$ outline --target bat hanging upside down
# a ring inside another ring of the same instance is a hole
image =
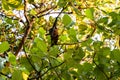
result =
[[[58,37],[58,29],[56,27],[52,27],[49,31],[49,34],[51,38],[51,46],[56,45],[57,45],[59,35]]]
[[[59,35],[58,34],[58,28],[56,27],[58,18],[62,12],[66,7],[63,7],[63,8],[59,14],[56,18],[52,27],[52,28],[49,29],[49,34],[46,35],[50,35],[51,39],[51,46],[56,45],[57,45]]]

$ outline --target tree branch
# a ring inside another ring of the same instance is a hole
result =
[[[0,74],[8,78],[10,78],[12,77],[8,75],[1,72],[0,73]]]
[[[15,53],[16,57],[21,50],[27,38],[27,37],[29,34],[31,30],[32,24],[33,26],[34,19],[33,17],[31,21],[30,22],[27,16],[27,12],[26,14],[27,10],[27,0],[24,0],[24,15],[26,19],[27,24],[26,27],[25,25],[26,29],[24,33],[24,35],[20,43],[19,44],[17,51]]]
[[[65,61],[60,64],[56,66],[50,68],[45,72],[40,76],[43,76],[49,71],[52,69],[54,69],[60,66],[64,63],[65,63]]]
[[[24,0],[24,16],[26,20],[27,24],[28,26],[30,22],[27,16],[27,0]]]
[[[60,12],[50,12],[52,13],[48,12],[47,13],[37,16],[39,18],[43,16],[49,15],[52,14],[59,14]],[[74,12],[62,12],[64,14],[72,14]]]

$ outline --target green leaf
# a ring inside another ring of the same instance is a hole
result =
[[[62,42],[66,42],[68,38],[68,36],[66,35],[60,35],[59,39],[61,43]]]
[[[14,9],[15,8],[19,8],[17,7],[21,6],[22,0],[12,0],[12,3],[11,1],[7,1],[9,2],[7,3],[10,7]]]
[[[110,48],[108,47],[104,47],[100,49],[100,50],[102,54],[102,55],[106,56],[110,55]]]
[[[72,76],[73,77],[74,77],[78,78],[79,76],[77,72],[78,71],[71,70],[73,71],[69,71]],[[73,79],[72,78],[72,80],[73,80]]]
[[[62,75],[64,79],[62,80],[72,80],[72,78],[69,72],[65,71],[67,72],[64,72],[60,75]]]
[[[108,17],[105,17],[101,18],[96,22],[101,23],[107,24],[108,22]]]
[[[115,71],[113,75],[113,76],[118,77],[120,77],[120,69],[119,69]],[[116,79],[115,78],[115,80],[116,80]]]
[[[97,41],[93,43],[94,49],[97,51],[101,48],[99,47],[103,45],[103,42],[99,41]]]
[[[72,59],[74,58],[68,58],[70,59],[66,60],[66,64],[68,68],[75,67],[78,65],[78,62],[74,62],[76,61]]]
[[[94,50],[89,46],[86,46],[86,50],[90,51],[90,52]]]
[[[113,19],[108,25],[110,27],[114,27],[112,26],[116,25],[117,20],[115,19]]]
[[[54,46],[50,48],[49,55],[52,56],[56,57],[59,53],[59,47],[58,46]]]
[[[35,40],[34,41],[38,49],[39,47],[40,51],[45,52],[47,52],[47,45],[46,44],[43,40],[39,38],[35,38]]]
[[[119,25],[111,29],[115,31],[113,32],[117,35],[120,35],[120,26],[119,28],[120,23]]]
[[[30,9],[30,14],[34,16],[38,13],[33,9],[31,11]]]
[[[92,8],[90,8],[86,10],[85,13],[87,17],[93,20],[94,20],[94,9]]]
[[[9,60],[9,62],[14,65],[16,65],[16,58],[14,54],[10,53],[8,54]]]
[[[107,56],[102,55],[102,51],[101,54],[98,55],[98,60],[96,60],[100,63],[98,64],[103,64],[103,65],[107,64],[109,59],[107,58],[105,57]],[[96,54],[98,54],[97,52]]]
[[[93,67],[93,65],[89,63],[85,62],[82,66],[83,66],[83,71],[86,72],[92,71]]]
[[[110,17],[111,15],[112,19],[116,19],[118,15],[116,12],[110,12],[109,15]]]
[[[13,24],[12,20],[13,21],[14,20],[7,18],[5,18],[5,21],[9,24]]]
[[[74,10],[76,14],[80,16],[81,15],[81,11],[77,8],[73,7]]]
[[[2,8],[6,10],[9,10],[9,6],[7,5],[7,1],[6,0],[2,0]]]
[[[100,49],[96,51],[96,52],[98,59],[97,61],[101,64],[107,64],[109,62],[110,58],[110,54],[111,52],[109,47],[105,47],[101,48],[98,48]]]
[[[4,67],[2,70],[3,73],[10,73],[11,71],[10,72],[11,68],[9,67]]]
[[[61,63],[63,62],[58,61],[56,58],[52,57],[50,58],[49,59],[52,66],[56,66],[60,64]]]
[[[118,49],[114,49],[111,54],[111,57],[119,62],[120,62],[120,50]]]
[[[28,60],[26,57],[21,57],[20,60],[21,65],[27,69],[28,71],[32,71],[33,69]],[[32,63],[32,62],[31,61],[31,63]]]
[[[77,49],[79,50],[69,49],[64,53],[64,60],[66,61],[66,65],[68,65],[68,67],[77,67],[79,65],[77,65],[80,61],[85,55],[82,49],[80,48]]]
[[[28,0],[29,4],[30,3],[34,2],[34,0]]]
[[[41,38],[44,38],[44,36],[46,32],[41,26],[39,29],[39,33]]]
[[[5,78],[1,77],[0,76],[0,80],[5,80]]]
[[[35,58],[32,60],[37,61],[39,60],[37,59],[40,59],[45,56],[45,53],[43,52],[38,48],[35,47],[37,46],[33,46],[33,48],[31,50],[31,54],[29,54],[33,57],[31,58]]]
[[[19,70],[17,70],[13,72],[12,75],[12,80],[23,80],[22,72]]]
[[[105,31],[105,27],[100,25],[99,25],[96,27],[100,30],[98,31],[101,32]]]
[[[73,49],[68,49],[67,52],[64,53],[64,60],[70,60],[68,59],[72,58]]]
[[[79,26],[78,24],[80,31],[84,31],[87,30],[88,27],[86,25],[80,24]]]
[[[72,42],[77,42],[76,34],[77,36],[76,31],[74,28],[70,28],[68,31],[69,37]]]
[[[94,41],[92,39],[88,39],[88,40],[81,43],[82,46],[90,46],[90,44]]]
[[[8,50],[10,46],[8,42],[6,41],[5,41],[1,43],[0,46],[0,53],[4,53],[3,52]]]
[[[80,62],[80,61],[85,55],[85,54],[82,49],[82,48],[79,47],[77,50],[75,50],[72,56],[72,57],[76,62]]]
[[[94,70],[94,73],[96,77],[96,80],[106,80],[106,78],[102,72],[101,70],[96,67]],[[101,67],[101,69],[102,69],[102,68]]]
[[[64,26],[67,26],[72,23],[71,17],[69,15],[65,14],[63,17],[63,22]]]
[[[60,7],[64,7],[67,3],[67,1],[65,0],[59,0],[58,3],[58,4]]]

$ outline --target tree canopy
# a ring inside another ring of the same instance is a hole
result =
[[[120,4],[119,0],[1,0],[0,3],[0,80],[119,80],[120,78]],[[58,33],[48,32],[55,24]],[[57,34],[58,37],[53,37]],[[50,45],[55,42],[53,46]],[[51,35],[46,35],[49,34]]]

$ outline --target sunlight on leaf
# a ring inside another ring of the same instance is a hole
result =
[[[28,75],[23,72],[22,71],[23,79],[26,80],[28,79]]]
[[[9,53],[8,55],[10,63],[14,65],[16,65],[16,58],[14,54],[13,53]]]
[[[111,57],[112,57],[118,61],[119,63],[120,61],[120,57],[119,59],[120,55],[120,50],[116,49],[112,51]]]
[[[35,38],[35,40],[34,40],[37,46],[41,51],[46,52],[47,50],[47,46],[45,42],[41,39],[39,38]]]
[[[73,42],[77,42],[76,34],[77,36],[76,31],[74,28],[70,28],[68,31],[70,40]]]
[[[17,70],[13,72],[12,76],[12,80],[23,80],[22,72],[19,70]]]
[[[92,8],[88,8],[90,9],[87,9],[85,13],[87,17],[93,20],[94,18],[94,9]]]
[[[8,42],[6,40],[4,43],[3,41],[0,45],[0,53],[1,53],[9,49],[10,46]]]
[[[71,17],[69,15],[65,14],[63,17],[63,22],[64,26],[65,26],[69,25],[72,21]]]

